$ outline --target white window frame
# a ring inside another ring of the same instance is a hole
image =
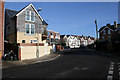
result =
[[[35,24],[26,23],[25,26],[25,34],[31,35],[35,35],[35,28]],[[33,25],[34,27],[34,34],[31,34],[31,25]],[[29,24],[29,33],[26,33],[26,25]]]
[[[27,10],[26,11],[26,17],[25,15],[26,20],[25,18],[26,21],[35,22],[35,12]],[[32,18],[31,13],[34,13],[34,21],[31,20],[31,18],[31,16]],[[28,21],[27,18],[27,11],[29,11],[29,17],[30,19]]]

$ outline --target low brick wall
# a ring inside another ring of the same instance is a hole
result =
[[[37,43],[20,43],[19,46],[19,50],[18,55],[19,53],[19,59],[21,60],[30,59],[37,58]],[[43,57],[41,56],[47,55],[51,53],[52,53],[53,50],[52,45],[46,45],[42,43],[42,45],[40,42],[39,47],[39,57]]]

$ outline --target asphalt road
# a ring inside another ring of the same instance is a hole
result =
[[[2,77],[5,78],[52,78],[56,79],[61,78],[78,78],[82,80],[83,79],[91,79],[93,78],[97,80],[99,79],[103,80],[120,80],[119,78],[120,76],[119,70],[120,64],[117,57],[113,57],[105,55],[104,54],[93,50],[83,49],[73,49],[71,53],[63,54],[58,58],[54,60],[46,62],[39,63],[28,65],[16,67],[2,69]]]

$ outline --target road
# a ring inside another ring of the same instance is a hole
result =
[[[120,80],[119,78],[120,76],[119,69],[120,65],[119,61],[117,57],[113,57],[105,55],[104,54],[94,50],[82,49],[73,49],[71,53],[65,54],[63,54],[58,58],[54,60],[46,62],[39,63],[33,64],[22,66],[10,68],[6,68],[2,70],[2,77],[5,78],[75,78],[88,79],[93,78],[97,80],[99,79],[112,80],[116,80],[114,79]]]

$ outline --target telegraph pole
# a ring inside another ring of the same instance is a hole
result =
[[[97,24],[97,20],[95,20],[96,30],[96,37],[98,41],[98,33]]]

